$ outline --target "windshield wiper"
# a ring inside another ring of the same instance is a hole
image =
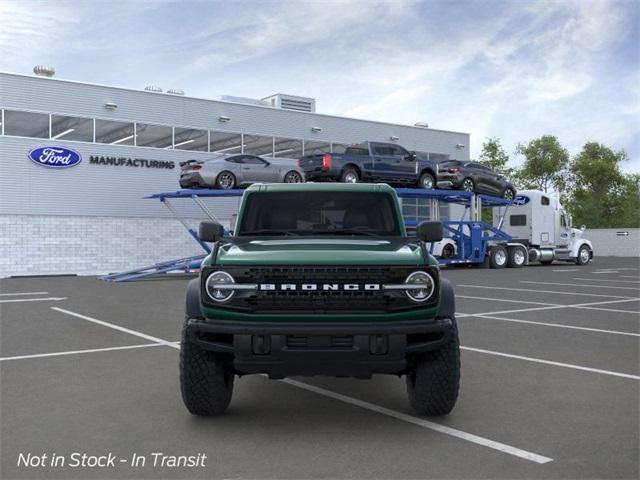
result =
[[[259,230],[242,231],[238,233],[243,236],[248,235],[279,235],[296,236],[300,234],[295,231],[288,230],[266,229],[257,229]]]

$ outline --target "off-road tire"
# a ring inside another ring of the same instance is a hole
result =
[[[436,182],[435,177],[431,173],[425,172],[420,177],[418,182],[418,186],[419,188],[428,189],[435,189],[436,187]],[[427,188],[428,187],[424,185],[428,183],[430,183],[431,187]]]
[[[234,375],[225,364],[221,357],[200,347],[191,341],[189,334],[189,320],[187,319],[184,324],[182,334],[180,354],[180,377],[181,391],[184,404],[191,414],[201,416],[211,416],[223,414],[232,399]]]
[[[453,329],[449,341],[438,350],[421,355],[406,377],[408,398],[411,406],[418,414],[429,416],[440,416],[449,414],[457,402],[460,380],[460,353],[457,326],[453,318]]]
[[[523,247],[516,246],[514,247],[508,247],[507,251],[508,251],[507,267],[512,268],[520,268],[526,265],[527,261],[527,257],[528,253]],[[522,255],[521,260],[517,255],[518,251],[520,251]]]
[[[355,169],[351,167],[347,167],[342,171],[340,179],[340,182],[345,183],[357,183],[360,181],[360,177],[356,169]],[[350,181],[350,178],[354,178],[355,176],[355,181]]]
[[[500,245],[496,245],[491,248],[490,261],[490,268],[496,269],[503,268],[507,265],[509,256],[507,250],[504,246]]]

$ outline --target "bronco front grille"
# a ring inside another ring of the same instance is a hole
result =
[[[346,290],[342,289],[326,291],[321,289],[311,291],[299,289],[293,290],[268,290],[238,291],[229,302],[221,305],[211,301],[203,289],[202,298],[206,304],[220,308],[258,313],[291,312],[330,313],[387,312],[426,307],[437,302],[437,294],[426,304],[417,304],[411,301],[403,291],[363,290]],[[429,270],[437,283],[438,279],[437,271],[430,267],[394,266],[286,266],[261,267],[249,266],[245,267],[218,267],[205,269],[201,276],[205,279],[212,270],[223,270],[233,276],[236,283],[291,285],[314,284],[337,284],[341,286],[347,284],[376,284],[403,283],[410,273],[417,270]]]

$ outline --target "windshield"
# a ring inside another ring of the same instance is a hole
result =
[[[257,192],[246,197],[241,224],[235,234],[239,236],[246,235],[370,235],[399,236],[401,233],[393,197],[386,193],[364,192],[333,192],[308,191],[304,192]]]

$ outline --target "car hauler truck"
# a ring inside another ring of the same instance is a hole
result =
[[[551,264],[554,260],[573,262],[583,266],[593,260],[593,248],[590,241],[583,238],[584,226],[580,229],[572,228],[571,216],[565,211],[558,199],[540,191],[532,190],[520,191],[511,206],[493,209],[493,224],[511,237],[511,242],[525,245],[528,251],[528,262],[539,262],[543,264]]]

